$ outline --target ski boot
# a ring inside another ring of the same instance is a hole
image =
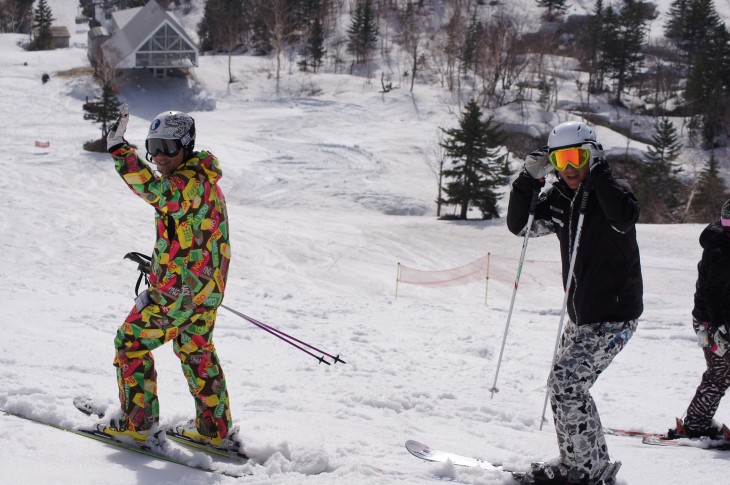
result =
[[[195,442],[227,453],[227,454],[237,456],[244,459],[248,459],[243,450],[243,444],[240,438],[238,426],[233,427],[223,439],[217,436],[209,436],[199,433],[194,419],[190,419],[186,424],[176,426],[172,429],[175,433]]]
[[[688,430],[680,418],[676,418],[676,427],[672,429],[669,429],[666,435],[666,439],[674,439],[687,438],[691,439],[706,438],[713,440],[724,439],[724,429],[718,426],[711,426],[703,430],[699,431]]]

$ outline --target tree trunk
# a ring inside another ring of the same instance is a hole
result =
[[[417,71],[417,54],[418,44],[417,40],[414,44],[413,51],[413,63],[411,81],[410,92],[412,93],[413,91],[415,79]]]

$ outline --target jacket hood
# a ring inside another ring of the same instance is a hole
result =
[[[730,228],[726,228],[722,226],[719,220],[717,220],[709,224],[702,232],[699,239],[701,247],[704,249],[710,249],[722,247],[727,247],[730,251]]]
[[[192,156],[185,161],[177,170],[179,171],[188,169],[198,171],[202,169],[205,173],[210,183],[213,184],[217,183],[222,176],[222,171],[219,163],[216,157],[210,152],[203,150],[204,151],[193,152]]]

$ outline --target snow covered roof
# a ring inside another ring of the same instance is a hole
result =
[[[198,51],[193,42],[173,16],[159,6],[156,0],[151,0],[145,6],[113,12],[112,21],[113,36],[101,46],[105,61],[115,69],[136,68],[187,68],[197,66]]]

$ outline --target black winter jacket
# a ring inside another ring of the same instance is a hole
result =
[[[551,232],[556,233],[560,242],[563,284],[565,288],[579,215],[585,185],[589,184],[588,197],[567,305],[568,314],[574,323],[582,325],[611,321],[624,321],[638,318],[643,311],[643,284],[635,225],[639,216],[639,204],[628,184],[614,176],[607,165],[602,163],[592,169],[587,181],[574,192],[560,179],[549,189],[540,194],[531,233],[539,236]],[[540,190],[540,182],[523,173],[514,181],[510,195],[507,222],[509,230],[516,235],[523,235],[528,221],[530,201],[534,190]]]
[[[702,257],[698,264],[698,276],[694,298],[695,303],[692,315],[701,322],[709,322],[714,327],[730,323],[730,229],[724,228],[718,220],[708,225],[701,234],[699,240],[703,250]]]

